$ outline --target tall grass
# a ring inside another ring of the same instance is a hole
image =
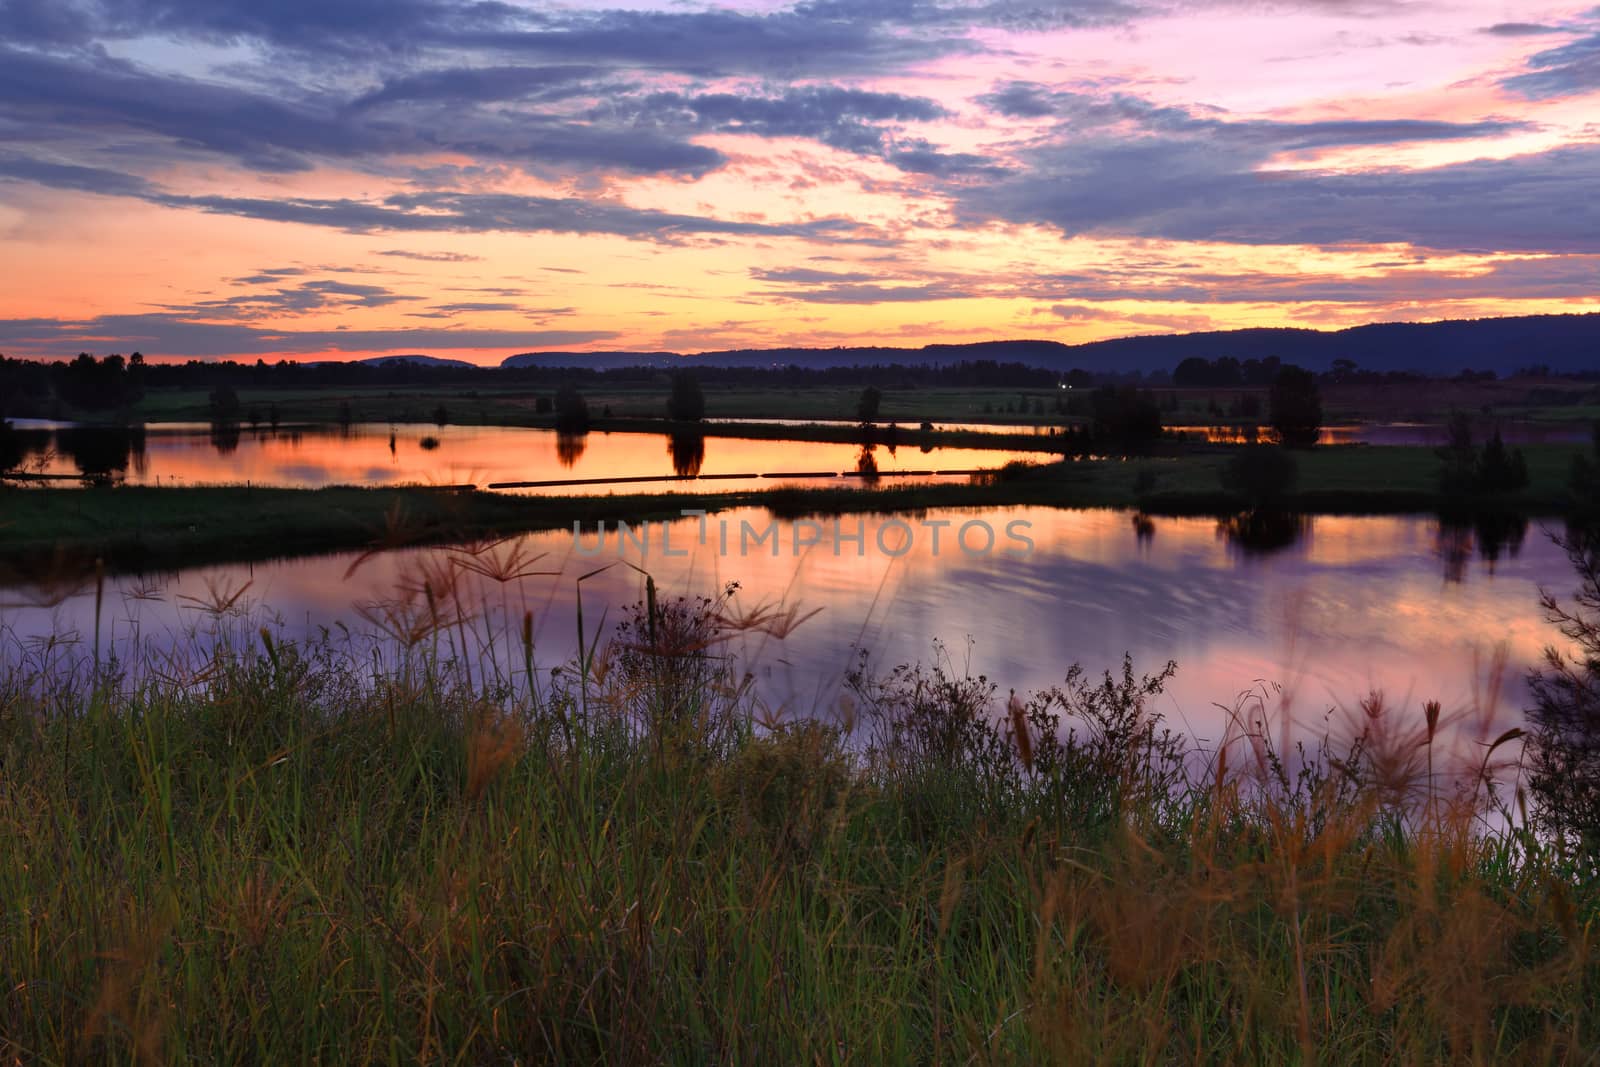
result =
[[[243,589],[216,589],[196,608],[207,621],[173,652],[8,638],[0,682],[0,1052],[10,1062],[972,1062],[1574,1062],[1598,1046],[1595,886],[1563,874],[1507,796],[1515,737],[1486,740],[1471,766],[1444,772],[1432,762],[1439,711],[1412,723],[1371,699],[1349,737],[1286,753],[1243,703],[1227,741],[1207,752],[1165,729],[1149,705],[1172,670],[1093,677],[1074,667],[1048,692],[1010,696],[947,665],[852,671],[847,699],[804,723],[773,720],[725,652],[733,635],[782,635],[800,621],[795,612],[647,595],[615,627],[591,613],[576,662],[541,668],[531,619],[507,594],[539,561],[487,545],[425,566],[389,600],[362,606],[380,641],[334,632],[303,643],[237,623]],[[469,572],[507,597],[471,602]]]

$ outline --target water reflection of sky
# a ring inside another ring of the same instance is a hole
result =
[[[1448,429],[1444,424],[1411,422],[1405,423],[1352,423],[1323,425],[1318,443],[1329,445],[1365,444],[1383,446],[1440,446],[1448,442]],[[1552,444],[1585,443],[1592,438],[1592,427],[1585,423],[1542,423],[1482,417],[1473,420],[1474,435],[1481,440],[1498,430],[1507,444]],[[1249,440],[1268,440],[1272,434],[1272,427],[1258,422],[1253,424],[1176,424],[1165,427],[1169,432],[1194,437],[1212,443],[1239,443]],[[1063,422],[1009,423],[975,422],[935,422],[935,428],[942,431],[1050,436],[1061,431]],[[792,426],[847,424],[847,420],[801,419],[723,418],[706,421],[733,425],[758,423]],[[908,422],[900,424],[903,432],[920,424]]]
[[[465,484],[607,478],[663,478],[679,475],[715,476],[701,488],[725,491],[768,487],[806,479],[762,479],[771,473],[850,472],[860,467],[863,448],[857,444],[708,438],[691,435],[600,433],[572,436],[528,428],[415,425],[370,425],[254,431],[247,427],[221,436],[204,427],[151,425],[136,431],[31,427],[21,430],[28,453],[23,470],[53,475],[93,474],[109,480],[138,484],[182,486],[249,483],[262,486],[317,487],[330,485]],[[907,432],[894,449],[881,442],[870,450],[872,462],[884,476],[897,477],[897,472],[997,468],[1014,459],[1053,460],[1051,454],[1000,450],[935,448],[924,452]],[[632,488],[589,488],[585,492],[649,491],[650,481]],[[755,474],[757,479],[727,479],[732,474]]]
[[[736,645],[767,699],[794,714],[832,705],[855,644],[884,666],[931,657],[938,639],[955,665],[1024,691],[1059,682],[1074,661],[1096,671],[1118,665],[1125,650],[1143,671],[1176,659],[1180,670],[1161,706],[1171,719],[1205,738],[1219,733],[1224,705],[1251,685],[1283,685],[1292,713],[1302,722],[1317,722],[1332,705],[1351,710],[1374,687],[1418,716],[1423,701],[1439,698],[1449,712],[1492,711],[1477,732],[1514,723],[1525,698],[1523,674],[1555,635],[1540,617],[1539,587],[1565,594],[1576,584],[1564,556],[1537,528],[1491,565],[1476,551],[1453,563],[1436,520],[1410,517],[1315,518],[1298,544],[1270,555],[1243,551],[1213,519],[1155,519],[1153,536],[1143,538],[1127,512],[1015,508],[940,512],[902,519],[913,531],[909,552],[890,559],[875,546],[891,517],[844,518],[846,535],[862,527],[865,554],[822,524],[822,542],[791,556],[794,525],[779,523],[780,551],[775,559],[768,543],[740,555],[739,522],[765,527],[765,511],[731,512],[730,552],[720,553],[715,519],[703,546],[693,518],[672,527],[672,557],[663,556],[658,526],[645,553],[632,546],[620,553],[614,532],[598,558],[578,552],[570,532],[529,535],[523,544],[553,576],[532,576],[504,586],[475,577],[465,583],[467,605],[513,621],[533,610],[540,661],[548,667],[576,649],[573,591],[577,576],[623,557],[650,570],[665,593],[711,594],[728,580],[742,583],[737,600],[748,608],[763,602],[823,610],[782,641],[752,635]],[[348,575],[352,555],[202,569],[158,579],[159,600],[128,599],[134,578],[114,583],[103,640],[129,635],[135,624],[159,643],[198,616],[178,598],[204,596],[207,581],[231,588],[252,581],[247,596],[297,634],[339,621],[369,631],[351,605],[391,595],[423,561],[440,559],[442,549],[377,554]],[[0,619],[22,637],[62,630],[93,631],[92,590],[52,607],[19,607],[27,591],[10,590]],[[952,531],[975,518],[992,524],[1004,549],[1006,523],[1023,522],[1037,549],[1031,556],[969,555],[951,546]],[[618,565],[583,584],[589,623],[642,597],[642,577]],[[1495,648],[1503,643],[1510,667],[1491,697],[1481,696]],[[923,520],[951,521],[935,554]],[[593,553],[591,534],[577,544]],[[886,542],[898,551],[898,528]]]

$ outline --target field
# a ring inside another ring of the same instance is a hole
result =
[[[1325,384],[1322,393],[1328,422],[1444,422],[1454,410],[1499,419],[1581,424],[1600,417],[1600,385],[1537,379],[1488,382],[1435,381],[1385,386]],[[536,425],[549,420],[535,411],[537,398],[551,396],[554,387],[497,385],[470,389],[455,387],[377,387],[368,389],[240,390],[239,398],[247,414],[253,407],[263,419],[274,404],[284,421],[332,423],[340,418],[340,405],[348,403],[353,419],[374,422],[427,422],[442,403],[451,421],[461,424]],[[1060,424],[1085,418],[1089,407],[1082,391],[1053,389],[900,388],[884,386],[880,420],[915,425],[922,421]],[[704,390],[708,418],[854,420],[861,387],[763,387],[706,383]],[[1259,417],[1266,409],[1266,389],[1175,389],[1157,386],[1152,390],[1168,425],[1230,424]],[[583,390],[593,417],[657,419],[665,415],[668,386],[664,375],[660,381],[591,386]],[[117,416],[146,421],[202,421],[209,417],[208,391],[197,389],[152,390],[130,410]]]

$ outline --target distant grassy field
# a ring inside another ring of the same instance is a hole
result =
[[[175,566],[197,562],[253,559],[374,546],[429,543],[563,527],[572,523],[674,517],[685,507],[765,506],[782,515],[904,511],[923,508],[1021,505],[1140,508],[1155,514],[1229,513],[1244,505],[1223,490],[1217,473],[1233,451],[1218,445],[1147,459],[1059,462],[1007,471],[977,484],[966,480],[921,485],[774,490],[732,493],[705,492],[705,483],[682,483],[680,493],[566,497],[446,492],[423,488],[334,488],[310,490],[221,487],[216,488],[0,489],[0,563],[24,574],[60,555],[81,561],[100,555],[112,568]],[[1297,486],[1282,502],[1286,509],[1329,513],[1393,513],[1482,507],[1540,515],[1560,515],[1572,505],[1566,480],[1579,447],[1546,445],[1524,448],[1532,481],[1525,491],[1489,501],[1448,501],[1438,494],[1438,460],[1429,449],[1331,446],[1300,454]]]
[[[441,403],[454,423],[522,425],[545,421],[535,411],[538,398],[552,396],[553,388],[508,387],[475,389],[377,388],[366,389],[290,390],[241,390],[238,396],[247,414],[253,407],[263,419],[275,403],[283,421],[332,422],[339,420],[341,403],[348,403],[356,422],[430,422]],[[924,421],[1061,422],[1064,416],[1055,410],[1060,390],[931,389],[903,390],[885,389],[879,419],[914,424]],[[861,388],[745,388],[707,384],[704,389],[708,418],[855,419]],[[592,417],[664,418],[668,387],[665,381],[648,385],[584,389]],[[204,421],[208,416],[208,393],[203,390],[152,390],[128,414],[141,421]]]
[[[1323,385],[1324,412],[1328,423],[1391,422],[1444,422],[1454,410],[1485,417],[1555,423],[1583,423],[1600,417],[1600,386],[1590,383],[1519,380],[1500,382],[1434,382],[1383,386]],[[450,421],[462,424],[527,425],[548,421],[535,412],[539,396],[551,396],[554,388],[496,387],[474,389],[377,387],[368,389],[288,390],[242,390],[241,404],[264,419],[273,404],[284,421],[334,423],[346,402],[354,420],[374,422],[427,422],[442,403]],[[1057,389],[899,388],[884,388],[879,420],[915,425],[921,422],[999,422],[1057,424],[1081,421],[1089,415],[1086,395]],[[704,388],[708,418],[855,419],[860,387],[751,387],[707,384]],[[1155,386],[1153,390],[1168,425],[1203,425],[1266,421],[1266,389],[1174,389]],[[585,389],[592,416],[653,419],[665,416],[668,385],[664,378],[656,382]],[[152,390],[127,415],[142,421],[202,421],[208,417],[208,394],[202,390]]]

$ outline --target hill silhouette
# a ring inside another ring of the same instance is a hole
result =
[[[503,367],[584,367],[599,370],[638,366],[681,366],[684,361],[703,366],[747,368],[797,366],[817,368],[882,364],[949,364],[980,360],[1018,363],[1063,372],[1077,368],[1093,372],[1168,371],[1187,358],[1278,359],[1317,370],[1329,369],[1335,360],[1350,359],[1365,369],[1447,375],[1466,369],[1491,370],[1504,374],[1540,364],[1557,373],[1600,370],[1600,314],[1531,316],[1415,323],[1376,323],[1334,331],[1287,328],[1262,328],[1112,339],[1073,345],[1038,339],[1000,340],[961,344],[936,344],[915,348],[879,346],[819,348],[798,347],[712,351],[688,354],[661,351],[537,352],[513,355],[502,362]]]

